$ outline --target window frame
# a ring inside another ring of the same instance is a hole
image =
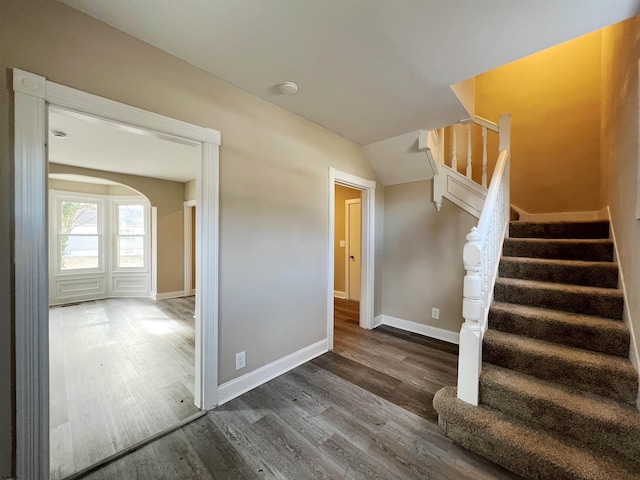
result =
[[[150,205],[148,201],[138,196],[111,196],[111,219],[110,226],[112,230],[111,233],[111,272],[116,273],[125,273],[129,272],[142,273],[146,273],[150,271],[151,253],[151,221],[150,223],[151,212]],[[143,206],[144,216],[144,233],[143,237],[144,253],[144,267],[122,267],[118,265],[119,261],[119,256],[118,239],[122,236],[141,236],[139,235],[120,235],[119,222],[119,205],[139,205]]]
[[[106,274],[106,260],[105,237],[107,225],[107,210],[105,207],[105,200],[104,196],[99,195],[70,192],[54,191],[53,231],[50,237],[56,241],[55,249],[54,270],[56,275],[64,276],[68,276],[84,274]],[[82,268],[62,269],[63,254],[61,246],[61,239],[63,235],[75,235],[82,236],[82,234],[65,234],[61,232],[61,215],[63,202],[93,203],[97,205],[97,234],[88,234],[85,236],[97,236],[98,240],[98,267],[92,268]]]

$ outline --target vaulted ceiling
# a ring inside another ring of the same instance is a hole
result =
[[[176,1],[140,0],[112,0],[106,1],[60,0],[67,4],[123,31],[224,79],[241,88],[319,124],[361,145],[372,144],[420,129],[434,128],[453,123],[469,115],[449,86],[506,63],[638,14],[640,0],[265,0],[186,0]],[[300,89],[296,96],[283,95],[276,86],[284,81],[296,82]]]

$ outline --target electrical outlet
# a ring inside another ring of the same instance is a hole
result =
[[[433,307],[435,308],[432,308],[432,318],[435,319],[439,319],[440,314],[440,310],[441,309]]]
[[[246,353],[247,352],[244,351],[237,353],[235,357],[236,363],[236,370],[243,369],[246,365]]]
[[[339,247],[344,248],[346,247],[346,241],[344,240],[340,240],[339,243]]]

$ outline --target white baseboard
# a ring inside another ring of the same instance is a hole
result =
[[[386,315],[381,315],[375,319],[381,317],[382,324],[394,327],[403,330],[422,335],[454,344],[459,344],[459,333],[406,320]]]
[[[626,284],[622,265],[619,261],[618,252],[618,247],[613,222],[610,221],[610,232],[614,247],[614,261],[618,264],[619,276],[619,286],[623,291],[624,303],[623,320],[629,329],[631,337],[631,342],[629,355],[629,359],[636,369],[638,371],[640,371],[640,353],[637,348],[636,335],[634,331],[634,326],[628,304],[628,298]],[[640,409],[640,392],[639,392],[636,404],[637,408]],[[610,218],[610,215],[609,207],[607,207],[608,214]]]
[[[608,219],[606,208],[595,211],[562,212],[540,213],[529,213],[512,204],[512,208],[517,211],[520,217],[518,221],[533,222],[543,222],[566,221],[591,221]]]
[[[374,316],[373,327],[371,328],[375,328],[383,324],[383,315],[379,315],[375,317]]]
[[[346,292],[342,291],[340,291],[334,290],[334,297],[337,298],[342,299],[346,299]]]
[[[184,297],[185,295],[184,289],[179,291],[167,292],[151,294],[151,298],[155,300],[159,300],[166,299]]]
[[[261,385],[278,376],[283,374],[296,367],[328,351],[328,342],[326,338],[314,344],[313,344],[237,378],[223,384],[218,387],[218,404],[221,405]]]

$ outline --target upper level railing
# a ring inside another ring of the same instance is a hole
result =
[[[468,235],[463,252],[463,258],[466,275],[464,279],[463,304],[463,316],[466,322],[461,326],[458,371],[458,398],[474,405],[478,405],[479,380],[482,363],[482,342],[487,326],[489,308],[493,299],[493,292],[503,241],[508,232],[510,205],[510,114],[505,114],[500,117],[498,129],[499,135],[499,153],[498,158],[477,227],[473,227]]]

